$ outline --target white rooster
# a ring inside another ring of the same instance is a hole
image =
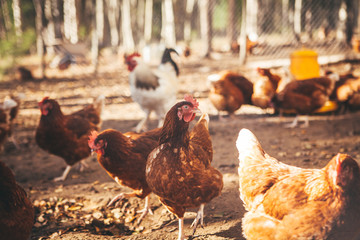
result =
[[[158,127],[162,126],[165,115],[169,109],[173,106],[176,101],[176,97],[179,71],[178,67],[171,57],[171,52],[178,54],[173,48],[166,48],[164,51],[161,62],[157,69],[151,69],[141,58],[140,54],[135,53],[126,57],[126,63],[130,72],[129,79],[130,88],[132,99],[139,104],[142,109],[146,114],[145,118],[138,123],[135,129],[136,133],[146,129],[146,124],[152,111],[156,113],[158,120]]]

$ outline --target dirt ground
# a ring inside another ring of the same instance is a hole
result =
[[[144,201],[134,198],[121,201],[118,207],[105,207],[110,199],[122,191],[127,192],[131,190],[116,184],[98,164],[95,155],[85,161],[90,166],[80,173],[74,166],[65,182],[56,183],[51,180],[60,175],[66,166],[62,159],[44,152],[35,144],[34,133],[41,114],[36,104],[46,95],[58,100],[65,113],[70,113],[91,102],[93,98],[101,94],[106,95],[106,104],[103,115],[103,129],[113,128],[125,132],[131,130],[143,116],[139,107],[131,101],[127,80],[128,72],[120,59],[108,57],[102,63],[97,77],[91,74],[91,68],[85,65],[75,65],[61,72],[54,70],[47,70],[48,79],[23,82],[10,76],[0,83],[0,99],[11,93],[16,95],[20,93],[25,94],[16,123],[14,135],[21,148],[17,150],[11,143],[7,143],[4,151],[0,156],[0,160],[4,162],[14,171],[17,181],[27,192],[35,207],[36,213],[36,220],[30,239],[177,239],[178,225],[177,219],[164,208],[152,193],[150,202],[154,215],[147,215],[139,225],[136,219],[141,215],[135,211],[142,209]],[[235,119],[219,122],[216,111],[207,98],[208,90],[206,83],[207,75],[226,69],[242,71],[253,80],[252,70],[240,68],[234,59],[226,58],[215,61],[191,59],[180,62],[180,89],[178,96],[179,101],[185,93],[191,93],[199,99],[201,111],[210,113],[210,131],[213,143],[214,154],[213,165],[223,173],[224,187],[221,195],[213,200],[205,206],[205,228],[198,228],[192,239],[242,239],[241,219],[245,211],[239,198],[237,169],[238,163],[238,154],[235,143],[240,128],[247,128],[254,132],[267,152],[272,156],[286,163],[307,168],[321,168],[338,152],[348,153],[360,161],[360,112],[337,114],[316,115],[310,117],[310,127],[305,129],[301,128],[289,129],[283,127],[284,123],[292,121],[294,116],[287,116],[281,119],[273,115],[271,110],[262,110],[252,106],[244,106],[236,112]],[[197,209],[189,209],[185,216],[185,234],[190,236],[192,232],[190,226]],[[149,127],[155,127],[156,121],[152,120]],[[345,67],[340,64],[336,66],[340,70]],[[31,67],[29,59],[25,64]],[[39,73],[34,69],[35,77]],[[356,70],[360,65],[354,65]]]

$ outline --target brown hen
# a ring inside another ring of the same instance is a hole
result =
[[[236,144],[239,154],[239,183],[240,197],[247,211],[244,216],[242,222],[243,234],[248,239],[355,239],[359,236],[360,212],[360,176],[359,167],[356,161],[348,155],[338,153],[323,169],[304,169],[284,164],[266,154],[253,133],[246,129],[241,129]]]
[[[293,81],[286,85],[284,89],[273,97],[272,103],[276,109],[285,110],[295,110],[297,116],[291,124],[287,126],[292,128],[297,126],[299,117],[299,115],[306,115],[305,122],[301,127],[308,127],[309,123],[307,115],[312,113],[323,106],[327,102],[335,87],[335,83],[340,77],[336,74],[330,74],[324,77],[315,78],[303,80]]]
[[[208,83],[210,83],[210,89],[209,98],[212,103],[218,111],[219,118],[221,119],[220,111],[226,111],[230,116],[244,104],[251,104],[251,97],[253,93],[253,85],[248,79],[241,75],[233,72],[225,71],[218,74],[213,74],[208,77]]]
[[[146,167],[146,179],[151,190],[158,196],[160,200],[167,209],[178,217],[179,221],[179,233],[178,240],[185,239],[183,226],[184,222],[183,217],[187,208],[200,207],[196,217],[192,225],[194,228],[194,233],[199,222],[203,226],[203,214],[204,204],[220,194],[223,186],[222,175],[219,171],[212,167],[211,164],[213,154],[211,138],[208,129],[209,116],[205,114],[202,116],[191,132],[188,131],[190,122],[194,120],[198,104],[191,96],[186,96],[184,101],[177,103],[170,109],[165,118],[158,147],[153,150],[149,155]]]
[[[257,68],[257,71],[260,76],[260,78],[255,82],[254,87],[253,94],[251,98],[252,104],[258,107],[265,109],[271,106],[271,100],[275,94],[278,87],[278,85],[281,79],[281,77],[277,75],[271,73],[271,70],[267,68]]]
[[[145,179],[145,170],[148,154],[157,146],[161,131],[161,128],[142,133],[129,132],[124,134],[116,130],[108,129],[98,134],[97,132],[92,132],[88,143],[90,148],[97,153],[97,158],[99,163],[112,178],[119,184],[132,188],[134,191],[131,193],[121,193],[111,200],[108,206],[109,206],[125,197],[138,197],[142,199],[145,198],[145,208],[141,211],[143,213],[138,220],[139,223],[145,215],[150,211],[151,211],[148,202],[148,196],[151,191]]]
[[[81,110],[68,115],[62,113],[60,106],[56,100],[45,97],[39,104],[41,115],[40,121],[36,131],[35,139],[39,147],[48,152],[64,159],[67,165],[61,177],[53,179],[56,181],[64,181],[66,178],[72,166],[76,163],[90,156],[91,151],[88,145],[88,137],[92,130],[99,130],[101,122],[101,118],[100,117],[105,98],[103,96],[99,96],[94,102],[94,104],[88,106]],[[84,162],[80,162],[80,171],[82,169]]]

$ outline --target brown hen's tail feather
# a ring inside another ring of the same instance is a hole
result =
[[[94,100],[93,104],[95,109],[96,109],[99,114],[99,116],[100,116],[105,105],[105,97],[104,95],[100,95],[95,99]]]

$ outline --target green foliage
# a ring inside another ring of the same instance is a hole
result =
[[[219,30],[226,29],[226,27],[228,23],[227,15],[228,11],[228,2],[223,0],[216,5],[216,6],[213,11],[213,22],[212,20],[214,30]]]
[[[0,57],[13,56],[20,56],[26,54],[28,54],[31,47],[35,44],[36,40],[36,34],[34,29],[30,28],[28,28],[28,29],[24,31],[22,37],[18,40],[16,36],[14,31],[10,32],[7,33],[7,38],[5,39],[0,39]]]

